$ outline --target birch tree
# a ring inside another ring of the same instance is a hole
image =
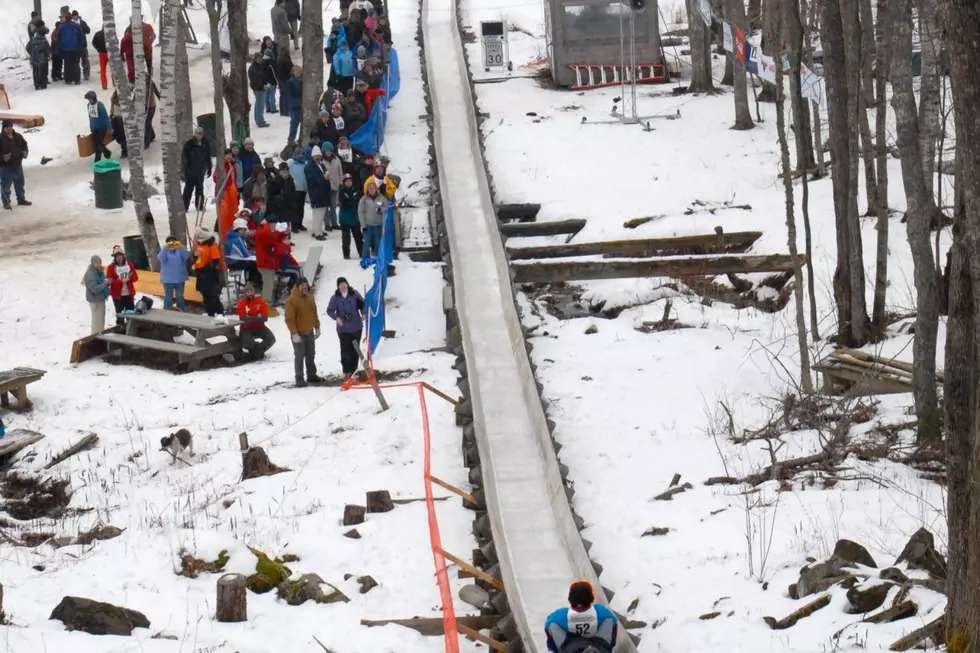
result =
[[[194,114],[189,72],[189,66],[186,35],[188,27],[184,18],[183,12],[179,12],[179,21],[177,33],[176,54],[176,106],[177,138],[179,143],[183,143],[192,138],[195,118]]]
[[[168,207],[170,234],[185,240],[188,234],[186,213],[181,192],[181,145],[178,134],[177,109],[177,82],[176,78],[178,30],[180,9],[179,4],[181,0],[163,0],[159,37],[160,47],[161,139],[162,158],[166,200]]]
[[[318,101],[324,85],[324,59],[322,49],[323,37],[323,13],[322,0],[304,0],[302,11],[302,50],[303,72],[302,113],[301,131],[297,140],[301,150],[310,131],[318,119]]]
[[[216,141],[214,145],[218,169],[222,169],[224,153],[227,146],[224,118],[225,111],[223,90],[224,80],[222,73],[222,66],[220,42],[220,13],[216,0],[205,0],[209,18],[210,38],[210,53],[213,85],[213,97],[215,120]]]
[[[145,183],[143,152],[146,106],[145,59],[142,47],[142,21],[140,0],[132,0],[133,11],[131,21],[133,29],[135,68],[136,72],[135,97],[133,87],[129,82],[125,64],[121,56],[118,34],[116,28],[113,0],[101,0],[104,33],[111,66],[122,110],[127,143],[130,178],[129,187],[133,198],[139,230],[153,270],[159,270],[158,254],[160,247],[154,219],[149,209],[148,195]]]
[[[980,540],[980,442],[978,436],[980,401],[978,394],[980,363],[977,334],[980,329],[977,312],[980,307],[980,166],[975,164],[980,148],[980,70],[976,62],[977,46],[980,41],[980,7],[975,0],[939,0],[939,13],[949,57],[956,130],[956,151],[962,154],[962,209],[954,210],[953,250],[950,280],[950,303],[947,330],[944,394],[947,467],[948,570],[947,579],[946,636],[949,651],[960,653],[980,653],[980,558],[977,554],[977,544]]]
[[[225,98],[228,108],[232,129],[239,120],[245,127],[246,134],[250,133],[249,112],[250,107],[247,68],[249,57],[249,40],[247,30],[247,0],[227,0],[227,19],[229,32],[231,68],[224,87]]]

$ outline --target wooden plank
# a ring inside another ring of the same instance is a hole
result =
[[[430,474],[428,478],[431,482],[461,497],[468,502],[475,505],[476,501],[471,494],[453,485]]]
[[[834,351],[842,353],[867,362],[876,363],[900,369],[910,374],[914,373],[913,364],[893,358],[886,359],[882,357],[875,356],[866,352],[845,347],[842,347]],[[938,382],[944,383],[944,371],[937,369],[936,374]]]
[[[26,429],[19,428],[10,430],[0,441],[0,458],[9,456],[26,447],[39,441],[45,437],[44,434]]]
[[[69,362],[73,364],[81,362],[104,355],[108,350],[107,343],[98,339],[98,335],[109,333],[121,333],[121,329],[114,325],[113,326],[98,333],[88,335],[78,339],[73,342]]]
[[[838,363],[833,365],[816,364],[814,370],[822,373],[825,377],[830,376],[836,379],[841,379],[853,385],[857,385],[865,394],[896,394],[912,392],[912,387],[910,383],[876,377],[859,368],[850,367]]]
[[[457,629],[459,633],[476,640],[501,653],[508,653],[508,646],[485,635],[461,623],[457,623]]]
[[[315,279],[319,268],[319,262],[322,255],[323,246],[313,246],[310,249],[306,258],[301,267],[301,275],[306,278],[312,290],[315,283]]]
[[[520,262],[511,264],[515,283],[550,283],[570,281],[627,278],[715,276],[722,274],[787,272],[793,269],[790,255],[772,254],[770,255],[685,257],[639,260],[604,260],[548,262]]]
[[[90,433],[72,445],[56,456],[51,461],[45,465],[44,469],[49,469],[76,454],[95,445],[98,441],[98,435],[94,433]]]
[[[535,203],[521,203],[519,204],[504,204],[498,205],[495,209],[498,219],[502,222],[512,221],[529,222],[534,222],[542,205]]]
[[[108,333],[97,336],[99,339],[111,344],[115,344],[129,347],[156,350],[186,355],[193,355],[207,350],[203,347],[163,341],[114,333]]]
[[[684,254],[688,255],[718,253],[732,253],[746,251],[763,233],[755,231],[727,233],[720,235],[713,233],[678,237],[623,240],[528,247],[508,247],[507,251],[511,260],[535,259],[594,255],[601,254],[608,258],[664,256]]]
[[[414,617],[409,619],[385,619],[381,620],[361,619],[360,624],[367,627],[378,627],[390,625],[396,625],[412,629],[427,637],[441,636],[445,634],[443,621],[442,617]],[[461,624],[469,628],[479,630],[492,628],[500,618],[492,615],[456,615],[457,627]]]
[[[44,117],[39,115],[18,114],[6,113],[0,113],[0,120],[9,120],[15,124],[28,128],[43,126],[46,123]]]
[[[217,331],[236,326],[240,323],[237,317],[225,317],[223,321],[204,315],[159,309],[151,309],[145,313],[121,315],[122,318],[138,322],[163,325],[185,329],[196,330]]]
[[[478,578],[489,584],[493,587],[499,590],[504,590],[504,586],[502,582],[471,564],[452,554],[442,549],[441,552],[445,557],[462,569],[464,569]]]
[[[458,405],[458,400],[457,400],[426,382],[422,382],[422,385],[431,392],[436,395],[443,399],[454,406]]]
[[[505,237],[531,237],[576,234],[583,229],[587,221],[583,219],[572,219],[568,220],[547,222],[512,223],[502,224],[498,227]]]
[[[27,367],[19,367],[8,370],[0,371],[0,392],[7,392],[13,389],[22,387],[39,380],[46,374],[46,371]]]

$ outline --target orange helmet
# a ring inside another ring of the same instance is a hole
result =
[[[591,606],[594,601],[594,593],[591,584],[585,580],[578,580],[570,585],[568,596],[568,602],[573,608],[578,607],[587,608]]]

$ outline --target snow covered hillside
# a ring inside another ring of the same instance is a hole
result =
[[[70,343],[87,332],[89,318],[80,279],[93,253],[107,259],[111,246],[137,231],[131,203],[116,212],[94,209],[90,162],[77,157],[75,135],[89,132],[83,94],[98,87],[96,62],[92,82],[75,88],[56,83],[35,93],[23,51],[30,3],[0,0],[7,21],[0,30],[1,73],[14,113],[44,115],[43,128],[21,130],[31,147],[25,166],[27,196],[35,205],[0,214],[0,370],[26,365],[48,371],[31,389],[32,412],[3,414],[8,429],[26,428],[46,434],[30,455],[15,459],[14,473],[52,479],[48,502],[4,516],[0,526],[4,622],[0,634],[5,650],[21,653],[49,650],[72,651],[222,652],[323,651],[314,638],[334,651],[435,652],[444,642],[397,626],[366,628],[359,620],[441,616],[424,498],[422,416],[413,388],[386,390],[391,410],[381,413],[373,394],[327,386],[293,389],[290,337],[281,317],[269,321],[278,342],[261,362],[178,375],[137,366],[94,361],[69,365]],[[454,395],[453,357],[446,353],[440,267],[404,259],[388,286],[388,327],[397,333],[378,348],[377,365],[404,381],[423,380]],[[425,111],[416,33],[419,5],[411,0],[391,0],[391,23],[401,62],[402,90],[390,109],[386,150],[411,202],[428,193],[427,133],[417,120]],[[255,573],[257,561],[249,546],[273,558],[287,555],[294,578],[312,572],[347,595],[349,603],[289,605],[270,594],[249,594],[247,623],[225,624],[214,621],[216,573],[182,576],[182,556],[213,562],[226,550],[225,572]],[[68,594],[108,602],[143,612],[151,623],[130,638],[72,633],[48,616]],[[466,485],[453,407],[443,401],[428,402],[432,472],[453,484]],[[339,275],[363,292],[372,274],[341,258],[339,234],[326,241],[316,296],[322,314]],[[473,548],[470,512],[454,497],[436,503],[444,548],[463,553]],[[371,490],[388,490],[399,505],[391,513],[369,514],[353,540],[341,524],[345,504],[361,504]],[[189,50],[195,114],[209,113],[212,93],[208,44],[203,43]],[[238,434],[243,432],[287,472],[242,482]],[[193,465],[174,464],[157,443],[180,427],[196,435]],[[261,156],[277,156],[285,141],[289,118],[272,116],[272,128],[254,132]],[[320,375],[339,375],[340,367],[334,330],[326,326],[317,346]],[[255,42],[269,32],[271,0],[249,1],[249,32]],[[88,433],[98,434],[98,445],[47,470],[47,462]],[[96,31],[102,23],[99,0],[70,2]],[[112,540],[72,542],[76,536],[105,525],[124,531]],[[159,142],[147,154],[148,180],[162,189]],[[196,4],[188,13],[198,36],[207,36],[207,13]],[[116,0],[117,24],[127,21],[130,2]],[[303,259],[312,239],[297,235],[297,257]],[[167,215],[162,194],[150,204],[157,217]],[[362,594],[361,576],[371,576],[378,585]],[[336,8],[326,3],[326,24]]]
[[[783,618],[807,602],[790,598],[786,587],[797,582],[802,566],[829,558],[841,537],[863,544],[881,569],[892,565],[919,526],[934,532],[941,550],[945,541],[945,489],[907,466],[871,456],[863,460],[854,454],[801,482],[705,485],[708,478],[756,475],[773,462],[821,452],[829,433],[810,422],[795,423],[772,459],[765,439],[743,441],[747,433],[785,415],[784,396],[796,388],[799,376],[793,298],[775,313],[704,297],[672,279],[653,278],[574,282],[544,288],[525,286],[519,300],[543,392],[576,491],[573,504],[587,524],[582,536],[595,544],[590,555],[603,566],[602,584],[617,593],[612,607],[639,623],[640,651],[810,651],[888,647],[894,640],[943,613],[945,596],[913,585],[908,597],[919,606],[915,617],[884,624],[862,624],[839,586],[831,588],[831,605],[787,630],[772,630],[761,617]],[[620,87],[582,92],[552,90],[538,81],[546,64],[542,6],[538,1],[503,7],[489,0],[462,0],[464,30],[478,34],[480,20],[507,19],[513,72],[483,71],[479,41],[467,45],[484,135],[497,204],[540,203],[537,222],[581,218],[588,222],[570,243],[711,233],[717,225],[727,232],[761,230],[751,254],[787,253],[785,206],[773,104],[761,104],[763,122],[750,131],[734,131],[731,89],[717,96],[673,95],[671,85],[639,87],[638,110],[652,129],[614,124]],[[813,261],[822,336],[835,330],[831,281],[837,256],[830,177],[810,184]],[[901,216],[905,206],[898,159],[890,159],[889,205],[895,210],[890,227],[888,310],[900,316],[913,309],[912,264]],[[868,399],[867,419],[850,430],[853,441],[882,446],[888,432],[893,452],[914,449],[914,433],[893,425],[907,422],[911,394]],[[912,360],[908,320],[898,320],[874,353]],[[874,277],[875,219],[861,223],[869,291]],[[665,500],[653,499],[669,488],[676,473],[692,487]],[[565,243],[565,238],[508,239],[506,247]],[[669,300],[672,329],[657,328]],[[800,185],[796,182],[796,216],[800,224]],[[941,255],[949,246],[949,231],[941,234]],[[640,216],[653,218],[636,226],[623,223]],[[812,349],[818,359],[827,345],[824,339]],[[901,590],[892,584],[887,599],[893,601]],[[757,283],[764,275],[739,275]],[[939,362],[945,336],[941,323]]]

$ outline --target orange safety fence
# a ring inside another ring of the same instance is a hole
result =
[[[431,440],[429,420],[425,392],[429,384],[419,381],[377,385],[371,385],[375,378],[374,365],[369,365],[369,379],[362,381],[348,381],[342,387],[342,391],[353,389],[391,389],[413,387],[417,389],[422,422],[424,455],[423,456],[423,471],[429,535],[442,606],[442,615],[446,653],[459,653],[459,636],[446,560],[443,550],[434,500],[431,477]]]

